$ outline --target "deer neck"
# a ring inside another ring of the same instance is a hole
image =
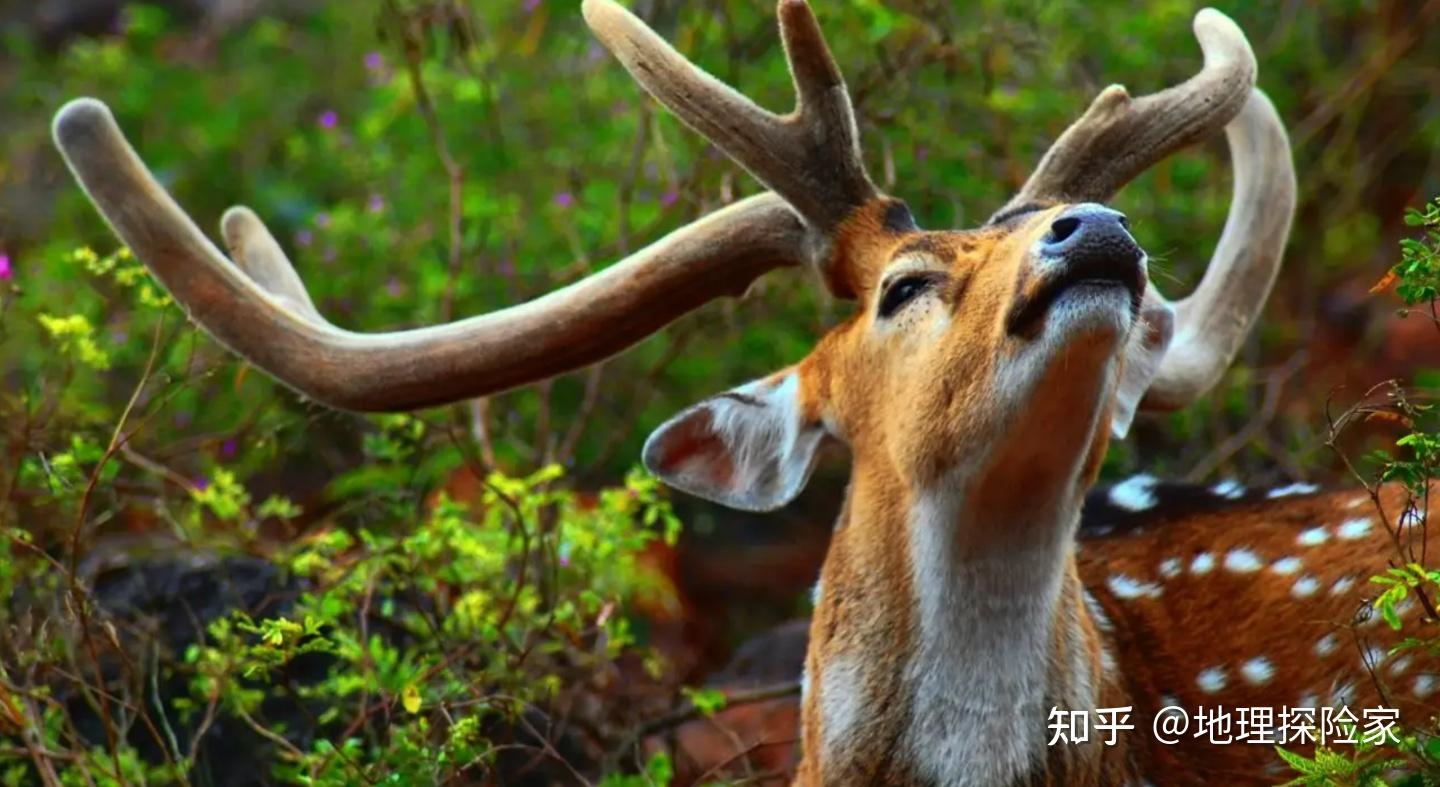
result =
[[[1054,498],[1038,502],[1031,510],[988,515],[974,488],[921,490],[911,508],[907,530],[916,614],[914,649],[906,670],[912,713],[909,749],[920,775],[945,784],[1014,785],[1047,768],[1047,721],[1049,708],[1088,709],[1099,706],[1098,674],[1093,656],[1102,644],[1086,610],[1075,567],[1073,537],[1079,514],[1078,503]]]
[[[818,702],[807,701],[806,735],[820,737],[826,783],[855,781],[860,767],[871,780],[956,785],[1002,785],[1028,783],[1042,774],[1078,784],[1113,774],[1124,751],[1093,746],[1048,746],[1050,708],[1083,710],[1124,705],[1122,690],[1104,673],[1104,655],[1110,647],[1093,621],[1075,566],[1075,536],[1083,498],[1104,451],[1104,439],[1093,440],[1096,423],[1075,435],[1073,461],[1056,461],[1068,440],[1008,441],[1046,454],[1041,458],[1025,447],[984,459],[984,465],[958,469],[930,484],[907,485],[897,474],[858,463],[845,511],[822,576],[823,591],[812,634],[810,671],[819,674]],[[857,763],[883,759],[880,772]]]

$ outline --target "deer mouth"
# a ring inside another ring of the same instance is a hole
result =
[[[1033,337],[1039,333],[1045,318],[1057,301],[1069,293],[1085,290],[1116,290],[1129,294],[1131,318],[1139,313],[1145,284],[1143,262],[1145,254],[1138,247],[1132,245],[1132,249],[1105,255],[1085,255],[1079,259],[1070,260],[1038,286],[1019,296],[1007,321],[1007,330],[1011,335]]]

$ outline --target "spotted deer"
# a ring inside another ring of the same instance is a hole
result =
[[[1422,710],[1437,686],[1433,675],[1354,644],[1348,621],[1393,532],[1361,492],[1247,493],[1237,485],[1218,487],[1178,516],[1147,511],[1171,489],[1143,477],[1112,489],[1110,530],[1078,529],[1082,504],[1111,438],[1124,436],[1137,411],[1186,407],[1216,383],[1257,318],[1275,279],[1296,200],[1288,137],[1272,104],[1256,87],[1257,63],[1241,30],[1223,14],[1203,9],[1193,21],[1205,64],[1189,81],[1139,99],[1112,85],[1060,136],[1016,196],[978,229],[922,231],[903,201],[881,193],[867,173],[848,91],[805,0],[780,0],[778,21],[798,100],[793,112],[776,116],[696,67],[612,0],[583,0],[590,28],[647,91],[769,189],[707,216],[591,276],[531,302],[448,324],[387,333],[352,333],[323,318],[279,245],[252,211],[237,206],[221,219],[227,259],[156,183],[100,101],[79,98],[59,110],[53,134],[74,174],[111,227],[208,334],[304,396],[337,408],[365,411],[411,410],[501,391],[600,361],[719,296],[742,294],[756,278],[777,268],[808,266],[833,296],[854,301],[854,312],[793,365],[697,404],[659,427],[644,446],[643,463],[677,489],[744,510],[782,507],[806,485],[822,443],[848,445],[854,472],[822,571],[806,660],[799,784],[1234,784],[1272,779],[1273,746],[1156,742],[1146,722],[1161,706],[1306,706],[1382,702]],[[1232,209],[1196,292],[1172,303],[1147,280],[1147,257],[1122,214],[1102,205],[1150,165],[1224,129],[1235,171]],[[1131,706],[1137,730],[1113,744],[1049,745],[1050,708],[1086,710]],[[1393,519],[1402,493],[1386,489],[1379,497]]]

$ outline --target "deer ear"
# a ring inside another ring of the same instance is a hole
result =
[[[1170,346],[1173,335],[1175,317],[1173,308],[1152,289],[1147,289],[1141,308],[1141,313],[1126,349],[1123,372],[1116,392],[1111,421],[1111,431],[1114,438],[1123,439],[1127,434],[1134,417]]]
[[[692,406],[658,428],[648,439],[643,450],[643,464],[666,484],[683,491],[734,508],[751,511],[773,511],[794,499],[809,480],[825,431],[819,420],[805,415],[800,398],[800,378],[794,370],[747,384]]]

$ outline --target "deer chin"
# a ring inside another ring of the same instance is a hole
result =
[[[1082,281],[1071,286],[1057,296],[1050,309],[1041,332],[1045,344],[1060,343],[1087,342],[1114,346],[1118,351],[1134,325],[1138,314],[1138,299],[1132,289],[1112,281]]]

